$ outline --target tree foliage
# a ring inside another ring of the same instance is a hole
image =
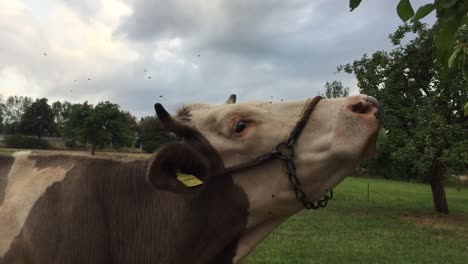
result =
[[[20,132],[25,134],[34,135],[39,138],[46,135],[53,135],[55,132],[55,118],[52,109],[48,103],[48,98],[42,98],[38,99],[29,106],[25,108],[23,115],[21,116],[20,127]]]
[[[374,95],[383,103],[385,110],[385,127],[387,131],[387,138],[380,146],[379,156],[368,164],[368,168],[372,173],[389,178],[431,182],[438,173],[443,175],[449,172],[453,173],[463,171],[468,164],[468,133],[466,120],[463,115],[464,102],[468,101],[468,88],[459,70],[450,75],[441,73],[440,65],[436,60],[436,45],[432,42],[434,31],[419,22],[414,24],[401,26],[390,38],[396,48],[389,52],[379,51],[370,56],[366,55],[350,64],[338,67],[338,69],[355,75],[361,92]],[[410,31],[418,36],[405,45],[400,44],[402,38]]]
[[[52,103],[51,107],[54,114],[55,119],[56,129],[57,136],[62,136],[66,119],[71,109],[72,105],[71,103],[66,101],[62,102],[58,101],[56,101]]]
[[[339,81],[332,81],[331,83],[327,82],[326,81],[325,88],[325,94],[322,96],[325,96],[327,98],[338,98],[345,97],[349,96],[349,87],[344,87],[342,83]]]
[[[128,123],[127,115],[119,109],[118,105],[107,102],[101,102],[94,106],[85,102],[86,103],[72,105],[69,112],[67,113],[63,131],[66,138],[77,140],[84,144],[88,142],[91,146],[91,152],[94,156],[97,147],[104,147],[110,145],[116,148],[134,145],[135,136],[129,128]]]
[[[5,104],[3,100],[3,96],[0,94],[0,134],[3,134],[4,132],[4,117],[6,112],[6,108]]]
[[[434,11],[436,12],[437,21],[434,26],[431,39],[435,45],[437,54],[436,58],[439,62],[442,71],[448,72],[453,65],[455,61],[462,64],[461,69],[465,79],[468,79],[468,5],[468,1],[464,0],[435,0],[431,3],[426,4],[418,8],[416,12],[413,9],[410,0],[400,0],[396,8],[397,13],[403,22],[418,23],[423,18]],[[350,12],[359,6],[362,0],[349,0]]]
[[[31,137],[19,135],[15,134],[17,135],[9,135],[5,137],[5,146],[9,148],[31,149],[46,149],[50,147],[48,141],[45,140],[40,138]]]
[[[176,140],[168,131],[164,129],[159,119],[153,116],[149,116],[140,119],[138,135],[139,137],[139,142],[142,146],[143,150],[148,153],[152,153],[153,152],[162,145],[169,142]]]
[[[4,127],[4,134],[14,134],[20,132],[20,128],[21,118],[27,108],[32,104],[32,100],[30,97],[16,96],[11,96],[7,98],[7,99],[4,105],[3,121]]]

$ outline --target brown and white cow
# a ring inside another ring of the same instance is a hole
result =
[[[216,106],[193,104],[182,108],[175,117],[170,117],[160,104],[158,114],[167,128],[183,139],[181,143],[174,143],[164,146],[149,160],[126,163],[104,159],[58,155],[35,155],[23,152],[10,156],[0,156],[0,263],[236,263],[251,252],[268,234],[289,217],[300,211],[304,207],[291,188],[281,160],[273,160],[229,174],[223,173],[226,168],[249,162],[266,153],[272,152],[279,143],[285,142],[310,99],[290,102],[257,102],[234,104],[235,98],[231,97],[227,104]],[[361,159],[374,151],[376,138],[381,125],[381,108],[375,100],[362,94],[344,99],[320,100],[308,120],[304,130],[295,143],[294,161],[298,178],[307,197],[313,201],[321,199],[327,192],[340,183]],[[194,175],[205,183],[195,187],[187,187],[177,180],[178,172]]]

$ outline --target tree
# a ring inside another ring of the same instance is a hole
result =
[[[434,2],[421,6],[415,13],[411,4],[410,0],[400,0],[396,8],[397,13],[403,22],[407,22],[411,19],[410,23],[419,23],[420,20],[435,10],[436,14],[437,20],[433,28],[433,32],[431,38],[435,46],[440,69],[442,72],[446,72],[453,66],[453,62],[457,60],[462,64],[461,70],[466,80],[468,80],[468,25],[468,2],[465,0],[434,0]],[[349,0],[350,11],[352,11],[360,5],[361,0]],[[457,38],[457,32],[459,35]]]
[[[19,132],[21,118],[24,113],[26,108],[32,104],[32,100],[30,97],[16,96],[11,96],[7,98],[4,107],[4,117],[3,115],[4,123],[4,134],[14,134]]]
[[[162,145],[176,140],[168,131],[164,129],[160,121],[157,117],[149,116],[148,117],[144,117],[140,119],[139,126],[138,140],[141,145],[142,143],[143,150],[148,153],[152,153],[153,152]]]
[[[37,100],[30,105],[31,106],[26,107],[20,121],[20,131],[26,134],[35,135],[39,138],[45,135],[54,135],[56,127],[55,124],[55,118],[52,109],[48,103],[48,98],[35,99]]]
[[[134,144],[135,137],[129,128],[126,114],[120,110],[118,105],[107,102],[101,102],[94,106],[86,102],[83,104],[78,104],[72,105],[66,119],[64,126],[64,134],[67,139],[78,140],[84,144],[88,142],[91,146],[91,154],[94,155],[98,146],[102,148],[110,144],[114,147],[117,148]]]
[[[126,125],[133,136],[134,138],[134,145],[135,145],[139,131],[139,125],[135,116],[134,116],[129,112],[123,112],[124,116],[125,114],[125,119]]]
[[[0,134],[3,134],[4,132],[4,117],[6,112],[6,108],[5,104],[3,100],[3,97],[0,93]]]
[[[56,101],[52,103],[51,107],[54,114],[56,126],[57,128],[56,130],[57,136],[63,136],[64,125],[68,115],[71,109],[72,104],[70,102],[64,101],[63,103],[59,101]]]
[[[455,71],[451,76],[441,72],[440,61],[436,61],[436,46],[432,41],[434,32],[423,24],[415,23],[414,24],[401,26],[390,38],[396,48],[389,52],[379,51],[370,56],[366,55],[350,64],[338,67],[338,69],[355,75],[361,92],[374,95],[383,103],[385,110],[385,127],[387,131],[386,140],[381,144],[379,154],[375,159],[367,164],[368,168],[372,173],[379,174],[387,178],[395,178],[420,181],[430,183],[433,195],[434,207],[437,212],[448,213],[448,208],[443,183],[444,174],[463,171],[468,164],[468,128],[463,113],[464,102],[468,101],[468,89],[460,71]],[[410,32],[418,35],[405,46],[400,43],[402,38]]]
[[[327,82],[326,81],[325,87],[326,91],[324,96],[328,98],[336,98],[345,97],[349,96],[349,89],[348,87],[344,87],[342,83],[339,81],[332,81],[331,83]]]

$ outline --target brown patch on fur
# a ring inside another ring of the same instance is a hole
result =
[[[14,159],[12,156],[0,155],[0,205],[3,203],[8,180],[8,174],[14,161]]]
[[[446,215],[430,214],[428,215],[409,215],[402,217],[402,220],[406,222],[412,223],[418,226],[422,226],[429,227],[439,230],[449,231],[453,231],[468,237],[468,215]]]
[[[181,108],[177,110],[176,114],[176,118],[184,122],[191,122],[192,115],[189,107],[187,106],[182,106]]]
[[[32,208],[36,202],[45,192],[54,183],[62,181],[68,171],[74,164],[70,162],[61,162],[60,166],[52,166],[39,170],[35,165],[35,161],[29,158],[30,152],[18,152],[14,154],[14,161],[11,168],[8,173],[8,184],[5,189],[4,200],[0,208],[0,256],[4,255],[13,240],[20,232]]]

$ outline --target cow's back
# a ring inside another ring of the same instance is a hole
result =
[[[85,244],[96,250],[102,250],[102,245],[96,245],[97,232],[90,238],[88,230],[74,224],[86,222],[86,220],[81,221],[75,217],[88,217],[93,208],[87,208],[86,212],[82,212],[78,209],[91,192],[86,188],[77,188],[85,178],[82,176],[86,169],[87,159],[60,155],[31,155],[26,152],[16,153],[11,157],[2,157],[0,167],[1,190],[3,189],[3,201],[0,207],[0,255],[3,263],[43,263],[42,259],[48,263],[67,263],[70,258],[84,256],[78,252],[70,252],[66,249],[75,248],[79,251],[84,250],[93,252],[88,249],[83,248],[81,241],[89,241]],[[76,247],[70,244],[77,243]],[[94,222],[89,225],[96,226]]]
[[[58,155],[32,155],[24,153],[0,159],[0,178],[7,184],[0,185],[0,191],[4,193],[4,200],[0,207],[0,263],[169,263],[208,263],[218,254],[216,261],[232,255],[231,250],[221,252],[243,229],[246,223],[247,200],[243,192],[234,185],[230,177],[220,177],[215,181],[205,183],[203,191],[181,195],[170,192],[157,190],[146,181],[146,161],[137,161],[128,163],[96,158]]]

